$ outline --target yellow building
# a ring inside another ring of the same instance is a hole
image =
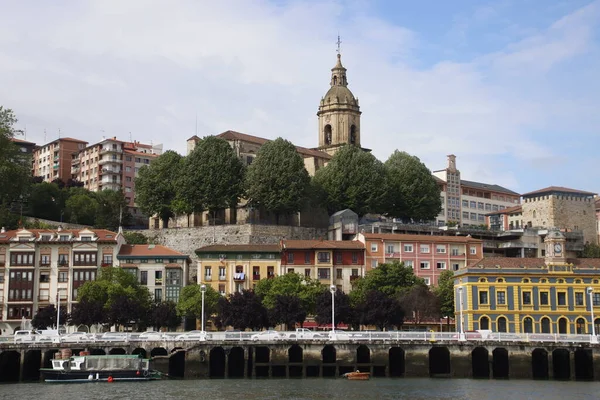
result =
[[[253,289],[259,280],[272,278],[280,274],[281,255],[279,245],[260,245],[251,244],[247,245],[212,245],[203,247],[196,250],[198,258],[198,283],[207,285],[224,295],[248,289]]]

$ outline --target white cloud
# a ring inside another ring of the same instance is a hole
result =
[[[317,146],[317,109],[319,100],[328,88],[329,72],[335,61],[335,40],[338,30],[342,36],[343,61],[348,70],[350,87],[362,104],[362,144],[383,160],[396,148],[418,155],[432,170],[445,166],[445,154],[455,153],[464,179],[488,181],[519,189],[519,172],[499,159],[507,157],[513,160],[546,159],[557,151],[531,133],[568,121],[573,123],[597,109],[597,96],[586,97],[584,101],[563,95],[561,88],[543,78],[562,63],[590,52],[594,45],[592,31],[598,20],[598,2],[557,21],[546,29],[508,47],[463,64],[443,60],[425,69],[418,69],[419,47],[424,45],[421,35],[371,14],[363,7],[353,7],[339,1],[271,3],[265,0],[195,1],[92,0],[68,6],[59,2],[40,2],[35,16],[23,2],[10,5],[8,22],[0,25],[0,86],[4,105],[13,108],[28,129],[28,139],[43,142],[46,128],[48,142],[61,129],[62,134],[95,142],[105,135],[120,137],[165,144],[165,148],[185,152],[185,140],[195,133],[196,117],[199,135],[214,134],[230,129],[270,138],[283,136],[305,147]],[[497,11],[491,8],[481,8],[476,15],[480,19],[491,18]],[[566,109],[560,123],[556,119],[557,111]]]

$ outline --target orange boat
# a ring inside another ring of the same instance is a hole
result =
[[[361,372],[357,370],[356,372],[351,372],[343,374],[343,377],[347,378],[349,380],[369,380],[370,378],[370,372]]]

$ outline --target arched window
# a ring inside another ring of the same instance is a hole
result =
[[[337,76],[334,75],[333,78],[333,85],[337,85]]]
[[[531,317],[525,317],[523,321],[523,333],[533,333],[533,321]]]
[[[503,332],[503,333],[507,332],[507,321],[505,317],[499,317],[497,321],[497,331],[499,332]]]
[[[541,333],[551,333],[551,330],[550,319],[546,317],[543,317],[541,321]]]
[[[330,124],[326,125],[324,129],[325,143],[326,144],[328,145],[332,143],[332,129]]]
[[[536,218],[536,210],[534,210],[533,213],[533,218]]]
[[[489,330],[489,318],[485,316],[481,317],[479,323],[481,331],[482,330]]]
[[[586,332],[586,321],[582,318],[578,318],[576,321],[576,333],[579,334],[585,334]]]
[[[558,322],[558,328],[559,334],[568,334],[568,323],[567,319],[563,317],[564,318],[560,318]]]
[[[497,278],[497,282],[499,283],[503,283],[504,281],[504,279],[502,278]]]
[[[350,144],[356,144],[356,130],[355,125],[351,125],[350,132]]]

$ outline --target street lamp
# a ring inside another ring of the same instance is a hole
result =
[[[201,291],[201,299],[202,297],[201,306],[202,310],[201,325],[201,330],[203,333],[205,329],[204,326],[204,302],[206,289],[206,285],[204,284],[203,283],[200,287]]]
[[[56,325],[57,331],[57,333],[60,337],[60,327],[59,329],[60,323],[60,290],[61,289],[57,288],[56,302],[57,316],[56,320],[57,320]]]
[[[460,321],[459,341],[464,341],[465,339],[464,331],[463,310],[463,288],[461,285],[458,289],[459,293],[459,303]]]
[[[332,295],[332,321],[331,336],[332,341],[336,339],[335,336],[335,297],[336,287],[333,285],[330,286],[330,291]]]
[[[587,293],[589,297],[588,301],[590,305],[591,319],[591,326],[592,330],[591,343],[597,343],[598,340],[596,336],[595,330],[594,311],[593,306],[594,308],[593,299],[593,288],[591,287],[587,287]]]

